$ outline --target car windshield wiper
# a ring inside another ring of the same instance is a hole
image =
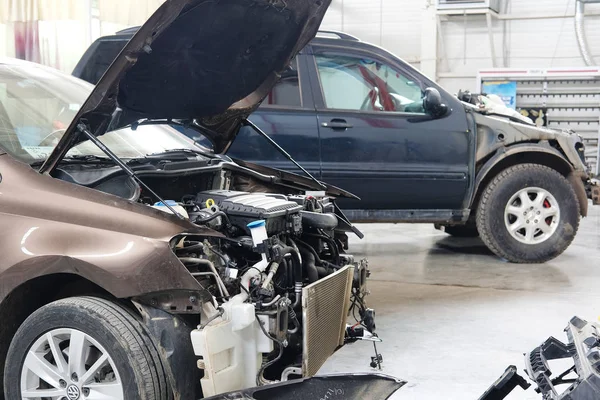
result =
[[[103,163],[110,162],[108,163],[113,163],[115,162],[108,157],[104,157],[95,155],[88,154],[84,154],[80,155],[76,154],[74,155],[70,155],[63,157],[63,161],[68,161],[91,162],[99,162]]]
[[[59,162],[64,163],[104,163],[115,164],[110,158],[106,157],[99,156],[93,155],[70,155],[65,157]],[[28,164],[34,167],[41,165],[47,160],[43,159],[41,160],[36,160]]]
[[[326,191],[327,186],[317,179],[311,174],[303,167],[288,153],[278,144],[256,125],[247,119],[243,120],[243,124],[252,128],[253,130],[264,138],[276,149],[285,157],[294,164],[322,189]]]
[[[160,152],[154,153],[149,154],[144,157],[140,158],[145,158],[145,157],[150,158],[159,157],[167,155],[175,154],[179,153],[205,156],[205,155],[202,151],[198,150],[191,149],[185,148],[182,148],[178,149],[171,149]]]
[[[202,161],[206,160],[210,160],[212,158],[207,156],[201,151],[195,151],[197,150],[182,148],[184,149],[172,149],[160,152],[152,153],[144,156],[132,158],[126,161],[127,164],[140,163],[144,163],[160,161],[170,161],[191,160],[191,157],[198,157],[199,156],[204,158],[201,160],[195,158],[195,160]]]

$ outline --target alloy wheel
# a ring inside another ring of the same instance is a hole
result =
[[[527,244],[538,244],[543,242],[550,238],[556,231],[560,218],[560,209],[558,203],[552,194],[544,189],[533,187],[529,187],[521,190],[514,194],[506,205],[504,216],[506,228],[513,238],[522,243]]]
[[[52,330],[39,337],[26,354],[21,373],[21,399],[45,400],[124,400],[123,386],[114,362],[106,350],[93,338],[89,335],[76,329],[61,328]]]

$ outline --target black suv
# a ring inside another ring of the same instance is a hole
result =
[[[275,87],[250,119],[292,155],[297,161],[318,178],[357,194],[362,200],[341,200],[340,204],[353,221],[434,223],[450,234],[461,236],[480,236],[489,248],[501,257],[513,262],[542,262],[560,255],[575,237],[581,216],[586,216],[589,197],[598,202],[598,188],[590,178],[583,160],[584,146],[577,134],[538,127],[481,105],[460,101],[409,65],[383,49],[363,42],[346,34],[334,32],[321,33],[298,55]],[[73,74],[95,84],[136,29],[132,28],[98,40],[87,50]],[[274,152],[270,143],[246,125],[228,152],[229,156],[287,170],[296,168],[280,153]]]

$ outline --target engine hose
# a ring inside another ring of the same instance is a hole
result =
[[[294,334],[298,332],[300,328],[300,324],[296,314],[293,308],[289,306],[289,317],[294,325],[294,329],[288,329],[288,333],[293,334]]]
[[[175,250],[177,254],[182,254],[195,252],[204,250],[204,244],[202,243],[198,243],[200,244],[196,244],[190,245],[186,247],[180,248],[176,248]]]
[[[307,250],[311,252],[315,259],[316,266],[317,265],[321,265],[322,263],[322,261],[314,248],[306,243],[300,240],[296,239],[296,243],[297,243]]]
[[[222,217],[226,222],[226,226],[230,226],[231,224],[229,219],[225,212],[221,211],[218,211],[204,218],[198,218],[193,222],[196,224],[205,224],[209,222],[218,217]]]
[[[287,254],[291,254],[293,272],[295,285],[294,284],[294,289],[296,297],[293,307],[296,308],[301,304],[302,291],[303,285],[303,279],[301,257],[299,252],[292,246],[282,247],[281,252],[282,256],[275,262],[281,263],[283,259]]]
[[[314,254],[303,247],[299,250],[303,260],[303,266],[306,273],[307,278],[310,283],[316,282],[319,278],[319,274],[315,262],[316,262]]]
[[[340,262],[339,253],[337,245],[333,239],[325,235],[319,234],[308,233],[305,235],[313,237],[318,238],[328,243],[328,246],[332,254],[331,255],[335,264],[339,266]]]
[[[301,262],[303,266],[306,271],[306,275],[310,283],[316,282],[319,278],[318,273],[316,269],[316,259],[313,258],[311,263],[306,263],[304,257],[300,251],[294,240],[290,239],[291,244],[298,253],[299,251],[301,258]],[[312,253],[307,253],[310,254]]]

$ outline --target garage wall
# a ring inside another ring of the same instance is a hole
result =
[[[0,0],[0,57],[16,57],[48,65],[66,72],[71,72],[83,53],[96,38],[102,35],[111,34],[121,29],[142,24],[165,0]]]
[[[332,4],[320,29],[342,31],[354,35],[367,42],[381,46],[419,68],[421,49],[421,23],[426,4],[426,0],[333,0]]]
[[[575,0],[504,0],[503,5],[507,15],[529,18],[521,20],[494,21],[494,40],[499,67],[506,60],[505,67],[552,67],[584,65],[577,46],[573,18],[536,18],[545,15],[573,15],[575,8]],[[357,36],[361,39],[386,48],[419,68],[422,56],[422,43],[435,45],[435,32],[422,29],[426,10],[430,7],[435,7],[435,0],[334,0],[321,29],[340,30]],[[441,25],[441,41],[438,40],[437,59],[437,78],[442,85],[454,93],[460,88],[474,90],[477,70],[493,67],[485,16],[446,16]],[[600,16],[587,16],[586,21],[586,31],[589,47],[600,65]],[[586,14],[600,14],[600,4],[586,5]]]
[[[431,68],[420,61],[437,60],[437,80],[453,93],[460,88],[474,89],[476,72],[481,69],[492,67],[487,27],[483,16],[455,16],[442,18],[440,38],[427,20],[435,9],[436,0],[333,0],[321,29],[343,31],[357,36],[363,40],[384,47],[418,68]],[[139,24],[165,0],[79,0],[77,9],[88,7],[99,10],[91,16],[92,25],[90,32],[89,12],[73,13],[73,0],[49,0],[45,2],[46,8],[53,10],[52,15],[37,13],[33,16],[14,10],[33,10],[39,3],[35,0],[2,0],[0,7],[0,55],[15,56],[13,25],[19,21],[40,20],[41,61],[69,72],[91,40],[100,35],[108,34],[128,26]],[[547,15],[573,15],[576,0],[503,0],[503,11],[508,15],[527,19],[494,21],[494,37],[498,66],[515,67],[554,67],[583,65],[575,37],[573,18],[540,19],[535,17]],[[592,52],[600,65],[600,4],[586,5],[586,13],[596,15],[586,17],[587,37]],[[65,38],[69,38],[69,46],[58,46]]]

